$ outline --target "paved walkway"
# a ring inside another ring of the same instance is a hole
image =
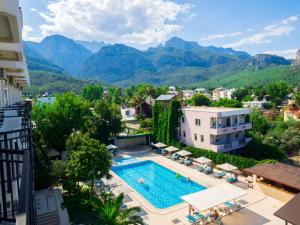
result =
[[[284,224],[283,221],[273,215],[274,212],[281,207],[284,203],[248,188],[242,180],[236,185],[246,190],[248,194],[238,200],[243,205],[243,209],[239,211],[224,217],[222,219],[225,225],[261,225],[265,224],[274,225],[280,225]],[[117,194],[121,192],[125,192],[125,203],[129,206],[139,206],[143,209],[140,214],[148,225],[172,225],[176,224],[181,225],[188,225],[189,223],[185,217],[188,213],[188,203],[182,203],[166,209],[157,209],[146,200],[138,193],[130,187],[120,178],[112,172],[113,176],[112,180],[110,182],[115,184],[119,184],[114,191]],[[165,157],[150,152],[146,150],[142,151],[138,151],[120,151],[121,156],[127,156],[129,155],[135,157],[140,160],[152,160],[176,172],[178,172],[184,176],[189,177],[200,184],[209,188],[211,187],[227,181],[224,179],[218,179],[213,176],[201,173],[190,167],[185,166],[177,162],[175,162]]]

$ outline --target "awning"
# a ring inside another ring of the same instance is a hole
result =
[[[297,194],[297,195],[282,207],[277,211],[273,214],[276,216],[288,222],[289,223],[296,225],[299,225],[300,223],[300,216],[299,212],[300,202],[300,194]]]
[[[179,151],[179,149],[173,146],[170,146],[164,149],[169,152],[169,153]]]
[[[106,146],[106,149],[109,150],[117,149],[118,147],[114,145],[110,144],[111,145]]]
[[[216,167],[222,170],[228,171],[229,172],[235,170],[239,169],[238,168],[228,163],[224,163],[226,164],[217,165]]]
[[[182,157],[191,155],[192,153],[185,150],[182,150],[176,153],[177,154],[181,156],[182,156]]]
[[[153,146],[157,148],[164,148],[168,146],[160,142],[153,145]]]
[[[202,164],[207,164],[213,161],[205,157],[200,157],[195,159],[194,160],[194,161],[199,163]]]
[[[208,189],[188,195],[182,196],[181,198],[190,205],[197,209],[197,210],[202,211],[206,210],[224,203],[225,202],[230,201],[243,196],[247,194],[247,192],[246,191],[231,184],[224,183],[219,185],[218,185]]]

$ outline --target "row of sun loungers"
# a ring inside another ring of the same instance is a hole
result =
[[[210,166],[198,166],[197,170],[200,172],[202,172],[208,175],[208,174],[212,174],[213,172],[213,168]],[[220,172],[215,172],[214,175],[215,177],[220,179],[224,177],[226,174],[225,170]],[[235,175],[233,176],[232,176],[226,179],[228,183],[234,183],[238,181],[238,177]]]
[[[221,219],[222,216],[225,216],[234,212],[240,209],[241,209],[241,205],[239,203],[233,202],[225,202],[225,203],[219,206],[220,207],[216,207],[212,210],[216,210],[219,212],[219,216],[220,217],[216,218],[213,217],[211,212],[210,211],[202,212],[196,211],[192,214],[187,216],[186,217],[191,224],[207,224],[213,221],[214,222],[219,225],[222,225],[223,223]]]

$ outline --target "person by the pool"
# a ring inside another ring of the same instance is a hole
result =
[[[190,182],[192,180],[188,177],[187,176],[187,181]]]
[[[138,181],[140,184],[144,184],[144,179],[143,178],[139,178]]]

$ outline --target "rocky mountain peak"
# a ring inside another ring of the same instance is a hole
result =
[[[296,65],[300,65],[300,48],[297,52],[296,58],[293,63],[293,65],[298,66]]]

